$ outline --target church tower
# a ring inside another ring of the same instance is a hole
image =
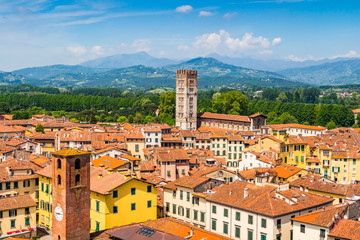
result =
[[[183,130],[195,130],[197,126],[197,70],[177,70],[176,75],[176,126]]]
[[[52,232],[53,240],[82,240],[90,238],[90,153],[76,149],[63,149],[52,153],[53,157],[52,161],[53,169],[52,193],[53,195],[52,216]]]

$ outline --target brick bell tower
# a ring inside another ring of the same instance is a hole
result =
[[[90,238],[90,153],[76,149],[63,149],[52,153],[53,157],[52,161],[53,169],[52,194],[53,194],[52,217],[52,234],[53,240],[84,240]]]

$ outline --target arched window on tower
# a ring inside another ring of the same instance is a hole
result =
[[[76,159],[75,162],[75,170],[79,170],[80,168],[80,159]]]
[[[60,169],[61,169],[61,159],[57,159],[57,168]]]
[[[59,174],[57,177],[57,181],[58,185],[61,185],[61,176]]]
[[[75,186],[79,186],[80,184],[80,174],[76,174],[75,179]]]

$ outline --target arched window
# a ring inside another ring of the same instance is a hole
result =
[[[61,160],[59,159],[57,159],[57,168],[60,169],[61,169]]]
[[[76,174],[75,179],[75,186],[76,186],[80,185],[80,174]]]
[[[59,174],[57,177],[57,181],[58,185],[61,185],[61,176]]]
[[[79,170],[80,168],[80,159],[76,159],[75,162],[75,170]]]
[[[218,149],[217,153],[217,156],[220,156],[220,151]]]

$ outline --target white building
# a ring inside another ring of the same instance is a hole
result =
[[[275,161],[264,156],[259,153],[253,151],[249,151],[244,153],[243,154],[241,161],[239,161],[239,166],[238,170],[241,171],[242,171],[254,168],[266,168],[275,167]]]
[[[325,133],[327,130],[325,127],[319,126],[301,125],[303,124],[288,123],[290,124],[278,124],[268,125],[266,126],[270,127],[274,134],[274,131],[283,131],[285,130],[287,134],[292,135],[299,135],[301,134],[303,136],[317,136],[317,135]]]
[[[277,192],[276,187],[268,186],[261,187],[253,184],[237,181],[233,183],[229,184],[213,189],[217,191],[206,198],[207,204],[207,220],[206,229],[225,236],[235,239],[262,240],[283,239],[291,239],[292,231],[292,225],[290,219],[298,216],[332,204],[333,199],[325,197],[290,189],[282,192]]]
[[[162,132],[160,126],[154,126],[150,125],[152,126],[147,126],[143,128],[142,129],[143,134],[145,139],[145,146],[146,148],[153,147],[160,147],[161,145],[161,140]]]

